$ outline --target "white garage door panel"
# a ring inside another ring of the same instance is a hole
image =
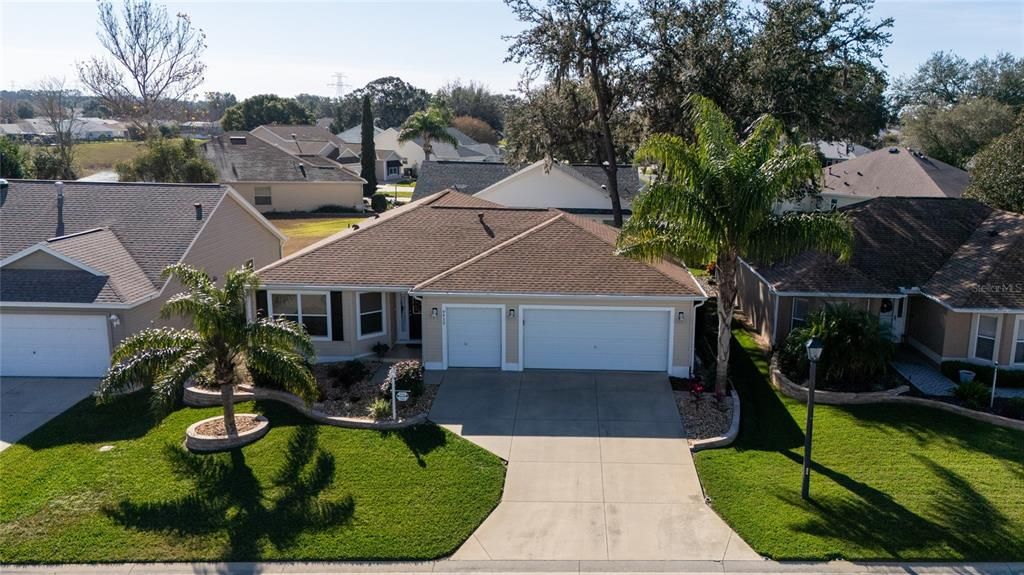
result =
[[[58,315],[0,314],[0,374],[8,376],[73,377],[99,377],[104,375],[109,365],[109,348],[106,317],[102,315]]]
[[[501,367],[501,322],[502,312],[501,308],[467,307],[450,307],[445,310],[446,318],[448,360],[448,367]]]
[[[538,369],[569,369],[667,371],[669,339],[670,315],[667,311],[579,309],[538,309],[524,309],[524,367]]]

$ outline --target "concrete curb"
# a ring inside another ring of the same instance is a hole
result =
[[[600,573],[698,573],[761,575],[794,573],[811,574],[881,575],[1012,575],[1024,572],[1024,563],[949,563],[919,562],[915,563],[851,562],[842,561],[820,562],[733,561],[620,561],[598,560],[524,561],[473,561],[440,560],[417,562],[284,562],[214,563],[159,563],[72,565],[0,565],[1,572],[25,575],[84,575],[109,574],[140,575],[145,574],[178,575],[195,574],[248,575],[263,574],[322,575],[328,573],[338,575],[376,573],[381,574],[433,573],[438,574],[486,573],[557,573],[561,574]]]
[[[236,418],[242,416],[254,416],[258,425],[254,428],[240,433],[233,437],[224,437],[208,435],[201,435],[197,433],[198,427],[205,423],[223,418],[223,416],[216,416],[202,420],[191,425],[187,428],[185,445],[190,451],[203,453],[221,451],[237,448],[253,443],[264,436],[269,430],[269,421],[265,417],[255,414],[244,413],[236,414]]]
[[[737,437],[739,432],[741,416],[741,405],[739,396],[734,388],[730,392],[733,402],[733,406],[732,419],[728,430],[725,435],[716,437],[689,441],[691,451],[695,452],[710,449],[725,447],[733,443]]]
[[[234,395],[235,403],[256,400],[272,400],[287,404],[309,418],[319,423],[346,428],[385,430],[402,429],[423,423],[427,420],[427,413],[396,421],[377,421],[329,415],[306,405],[302,399],[285,391],[239,386]],[[198,388],[190,384],[185,387],[183,401],[187,405],[193,407],[205,407],[221,405],[220,392]]]
[[[882,403],[911,404],[938,409],[979,421],[1002,427],[1024,431],[1024,421],[1009,418],[979,411],[940,401],[925,398],[899,395],[909,390],[909,386],[901,386],[884,392],[869,392],[861,394],[851,393],[841,393],[815,390],[816,403],[835,405],[877,404]],[[771,382],[774,388],[787,396],[800,401],[806,401],[808,392],[807,388],[793,383],[778,369],[774,357],[771,364]],[[844,396],[855,396],[853,401]]]

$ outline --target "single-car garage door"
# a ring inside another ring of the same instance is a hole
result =
[[[0,314],[0,375],[8,376],[51,377],[102,377],[109,365],[109,345],[106,316],[102,315],[52,315],[30,314]]]
[[[502,309],[498,307],[445,307],[447,359],[448,367],[485,367],[492,368],[501,366],[501,327]]]
[[[605,370],[668,371],[671,316],[668,310],[645,310],[614,308],[538,308],[523,308],[523,367],[530,369],[580,369]]]

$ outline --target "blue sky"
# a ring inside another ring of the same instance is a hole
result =
[[[343,72],[349,91],[383,75],[396,75],[430,91],[455,78],[478,80],[498,91],[514,90],[521,68],[503,62],[507,43],[501,37],[521,29],[509,10],[500,0],[473,1],[365,2],[169,2],[171,12],[187,12],[207,34],[209,47],[205,57],[208,69],[203,90],[230,91],[241,97],[267,92],[289,95],[305,92],[333,96],[333,74]],[[970,59],[1005,51],[1024,56],[1024,0],[877,0],[875,18],[894,17],[893,41],[883,60],[891,76],[909,73],[934,50],[950,50]],[[96,8],[94,1],[66,2],[0,0],[0,88],[29,88],[45,76],[75,77],[75,62],[102,51],[95,34]]]

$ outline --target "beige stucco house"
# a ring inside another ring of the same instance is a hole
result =
[[[907,343],[935,363],[954,360],[989,364],[998,361],[1001,367],[1024,369],[1024,216],[993,209],[974,201],[938,198],[878,198],[841,210],[849,216],[855,229],[855,245],[852,260],[846,265],[818,252],[807,252],[770,266],[744,261],[740,270],[738,304],[762,336],[774,345],[782,343],[792,328],[805,324],[809,315],[828,303],[845,302],[868,309],[889,326],[894,340]]]
[[[221,278],[227,270],[249,264],[260,268],[280,258],[284,237],[231,187],[214,184],[166,184],[67,182],[14,180],[0,184],[0,376],[99,377],[105,373],[113,347],[123,338],[146,327],[179,324],[180,320],[159,320],[160,306],[180,288],[160,276],[165,267],[182,261]]]
[[[693,349],[695,310],[707,297],[686,269],[665,261],[646,265],[614,254],[616,230],[600,223],[557,210],[507,207],[453,191],[446,191],[414,201],[258,270],[264,288],[253,295],[252,315],[282,316],[302,322],[313,337],[319,361],[333,361],[373,355],[375,344],[414,345],[427,369],[438,370],[460,367],[491,368],[514,371],[533,368],[554,369],[636,370],[688,375],[694,367]]]
[[[262,131],[263,138],[248,132],[229,132],[216,137],[202,145],[205,156],[216,168],[219,182],[227,183],[260,212],[306,212],[327,206],[339,206],[345,210],[363,211],[362,187],[365,181],[355,173],[336,161],[319,154],[330,147],[328,143],[311,141],[292,141],[294,150],[282,145],[275,145],[265,140],[272,131]]]

